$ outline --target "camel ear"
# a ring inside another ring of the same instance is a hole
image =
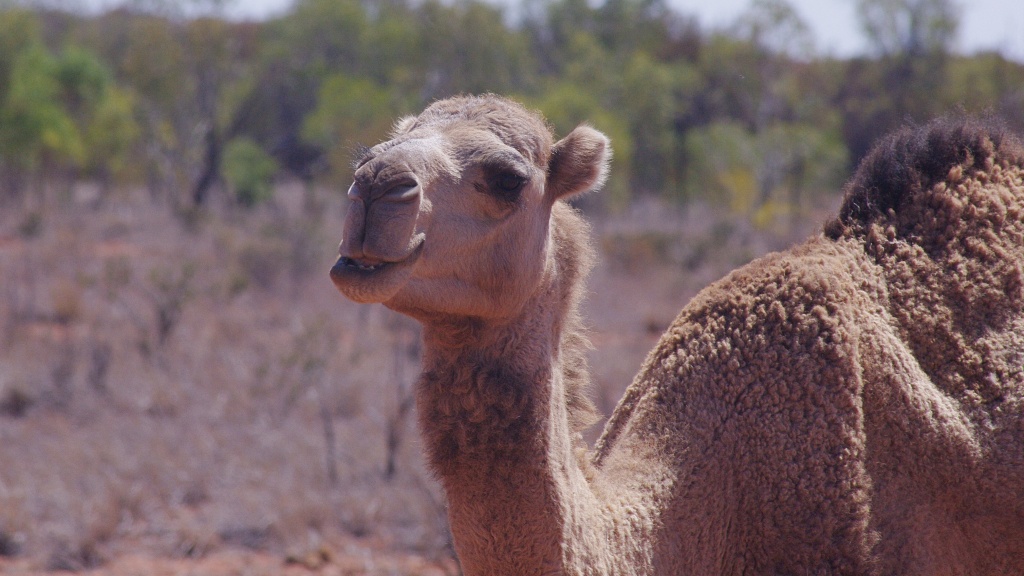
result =
[[[604,183],[608,173],[611,156],[610,140],[602,133],[586,125],[580,125],[553,146],[551,159],[548,168],[546,194],[552,199],[567,198],[577,194],[600,188]]]

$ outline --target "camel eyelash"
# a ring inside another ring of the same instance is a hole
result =
[[[370,147],[362,144],[356,144],[353,154],[352,168],[356,170],[372,158],[372,151]]]

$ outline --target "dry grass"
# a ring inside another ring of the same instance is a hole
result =
[[[342,195],[323,192],[311,199],[299,186],[282,186],[272,205],[249,211],[223,206],[182,218],[152,203],[146,195],[124,193],[95,208],[69,200],[29,213],[0,206],[0,524],[0,556],[38,569],[88,570],[140,554],[183,559],[206,559],[240,548],[302,563],[343,565],[344,542],[373,541],[373,550],[406,554],[451,570],[451,550],[440,493],[424,468],[408,408],[409,387],[417,374],[417,326],[380,307],[358,307],[338,296],[327,279],[343,217]],[[683,214],[654,203],[595,223],[603,259],[592,280],[588,312],[597,348],[593,358],[598,404],[608,414],[660,332],[699,288],[756,255],[782,247],[812,232],[817,213],[780,232],[762,231],[702,208]],[[381,563],[391,568],[355,570],[351,573],[419,573],[418,563]]]

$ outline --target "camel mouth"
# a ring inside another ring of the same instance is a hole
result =
[[[407,256],[399,260],[391,261],[340,256],[330,271],[330,277],[337,288],[346,296],[355,301],[365,303],[380,303],[385,302],[395,295],[404,285],[412,273],[412,268],[419,259],[424,244],[422,236]]]
[[[340,265],[346,268],[354,268],[360,271],[367,272],[372,272],[380,270],[392,263],[381,261],[372,261],[362,260],[345,257],[340,257],[336,265]]]

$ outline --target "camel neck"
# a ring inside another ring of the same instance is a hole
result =
[[[521,321],[494,323],[475,321],[455,330],[450,323],[442,327],[425,325],[424,371],[418,386],[417,409],[430,463],[441,480],[448,497],[450,522],[465,574],[512,573],[561,573],[563,561],[562,545],[569,509],[565,499],[574,482],[586,483],[574,456],[570,435],[564,386],[560,368],[559,331],[556,315],[535,314],[544,304],[536,301],[529,316]],[[462,333],[462,338],[452,339],[452,333]],[[524,555],[522,550],[533,550],[533,555]]]

